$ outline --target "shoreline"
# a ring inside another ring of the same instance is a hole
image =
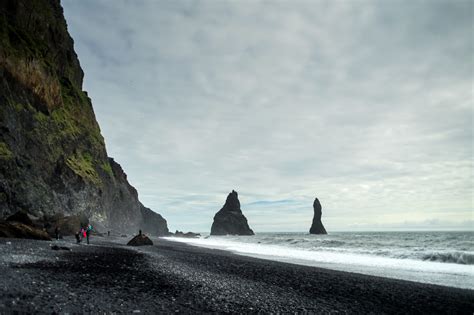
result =
[[[338,271],[279,262],[238,255],[225,251],[192,246],[182,243],[154,238],[154,246],[132,248],[124,245],[128,238],[112,239],[97,237],[91,240],[91,245],[76,245],[69,239],[57,242],[70,247],[73,251],[54,251],[49,248],[52,242],[4,239],[0,241],[0,313],[63,312],[78,313],[90,312],[163,313],[177,312],[190,313],[215,312],[242,313],[332,312],[359,313],[449,313],[472,314],[474,310],[474,291]]]
[[[466,289],[474,290],[474,273],[470,264],[459,264],[451,262],[441,262],[408,258],[403,259],[387,256],[370,255],[351,252],[343,252],[319,250],[315,251],[282,243],[272,243],[250,242],[233,238],[219,237],[209,238],[183,238],[170,236],[163,239],[183,243],[201,248],[224,250],[238,255],[305,266],[362,274],[387,278]]]

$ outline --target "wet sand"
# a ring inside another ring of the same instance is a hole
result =
[[[94,238],[91,245],[74,245],[71,238],[57,244],[70,247],[72,251],[56,251],[49,248],[56,242],[0,239],[0,313],[101,313],[217,313],[431,313],[473,314],[474,310],[474,291],[370,276],[277,262],[236,255],[224,251],[194,247],[181,243],[154,239],[155,246],[132,248],[123,245],[128,239]]]

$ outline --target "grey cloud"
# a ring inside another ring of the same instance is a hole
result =
[[[377,2],[291,1],[244,1],[228,2],[206,1],[67,1],[63,3],[67,20],[85,73],[85,88],[89,92],[110,153],[122,164],[146,205],[163,214],[173,228],[206,230],[231,189],[238,190],[244,204],[249,205],[246,215],[257,222],[258,230],[285,229],[259,201],[298,200],[298,207],[281,206],[273,208],[280,214],[287,210],[292,229],[306,230],[306,220],[311,220],[311,203],[315,195],[324,200],[330,220],[327,229],[352,228],[345,218],[349,212],[375,226],[394,219],[391,212],[415,213],[420,222],[434,217],[444,208],[460,223],[469,217],[463,209],[472,208],[472,88],[472,1],[411,1]]]

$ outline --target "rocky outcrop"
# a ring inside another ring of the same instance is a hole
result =
[[[11,221],[7,222],[0,222],[0,237],[9,238],[35,239],[38,240],[46,240],[50,241],[51,239],[47,232],[38,228],[18,222]]]
[[[34,218],[25,212],[23,211],[19,211],[15,213],[7,218],[6,221],[11,222],[18,222],[26,225],[33,226],[34,224],[33,222]]]
[[[38,223],[36,218],[23,211],[18,211],[12,215],[7,218],[6,221],[0,222],[0,237],[11,238],[37,239],[38,240],[51,240],[46,230]]]
[[[173,236],[175,237],[190,238],[199,238],[201,235],[199,233],[189,232],[184,233],[184,232],[176,230],[176,231]]]
[[[167,221],[160,215],[154,212],[150,209],[140,204],[140,209],[142,216],[142,221],[140,225],[142,230],[146,233],[151,235],[160,236],[168,235],[169,233],[167,226]]]
[[[318,198],[316,198],[313,204],[314,211],[314,215],[312,225],[310,229],[310,234],[327,234],[327,233],[323,225],[321,220],[322,212],[322,208]]]
[[[211,229],[211,235],[254,235],[254,232],[250,228],[247,221],[246,217],[243,215],[241,210],[237,192],[233,190],[228,196],[224,205],[216,214]]]
[[[94,226],[102,226],[113,231],[129,233],[141,228],[153,234],[163,235],[168,232],[166,221],[159,215],[143,206],[138,199],[137,191],[129,184],[125,173],[117,162],[108,157],[102,135],[93,110],[91,100],[82,88],[83,73],[73,46],[73,41],[68,32],[62,9],[58,0],[0,0],[0,220],[20,210],[39,218],[50,217],[59,214],[66,216],[86,216]]]
[[[129,246],[138,246],[153,245],[153,243],[148,237],[143,234],[139,234],[130,240],[127,244]]]

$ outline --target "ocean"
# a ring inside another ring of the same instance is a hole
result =
[[[345,271],[385,277],[461,288],[474,289],[474,250],[473,246],[474,232],[335,232],[328,235],[311,235],[307,233],[259,233],[254,236],[212,236],[204,235],[199,238],[193,239],[167,237],[168,240],[184,242],[193,245],[226,250],[239,254],[260,258]]]

